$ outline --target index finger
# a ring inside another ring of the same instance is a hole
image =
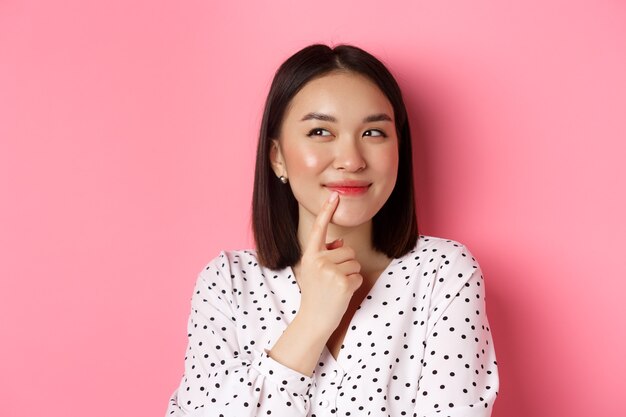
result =
[[[328,199],[324,204],[320,212],[316,218],[311,231],[307,248],[311,248],[317,250],[325,249],[325,243],[328,225],[338,205],[339,195],[336,191],[333,191]]]

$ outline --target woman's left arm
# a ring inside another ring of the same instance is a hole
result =
[[[431,321],[426,341],[423,367],[419,382],[418,397],[414,414],[419,417],[449,416],[454,417],[489,417],[500,385],[493,342],[486,313],[484,281],[481,270],[469,251],[465,247],[461,246],[459,255],[436,282],[431,309]]]

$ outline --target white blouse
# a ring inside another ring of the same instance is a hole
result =
[[[355,312],[336,360],[325,347],[312,376],[304,375],[273,360],[267,354],[295,315],[300,305],[300,292],[292,269],[272,270],[259,266],[255,250],[223,251],[205,267],[199,275],[191,302],[185,370],[181,383],[170,399],[166,416],[228,417],[271,416],[280,417],[321,416],[443,416],[484,417],[490,415],[499,385],[496,359],[485,308],[485,289],[480,267],[466,247],[456,242],[434,237],[420,236],[414,249],[402,257],[393,259]]]

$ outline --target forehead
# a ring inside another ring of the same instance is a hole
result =
[[[386,113],[393,118],[393,107],[385,95],[375,83],[367,77],[353,72],[337,71],[316,78],[306,83],[292,99],[287,109],[286,117],[298,117],[313,111],[329,114],[341,119],[342,114],[347,117],[353,115],[360,118],[372,114]]]

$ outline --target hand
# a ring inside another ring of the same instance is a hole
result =
[[[355,251],[351,248],[343,245],[343,241],[339,238],[329,244],[325,243],[329,223],[339,203],[338,193],[334,192],[324,204],[314,223],[305,249],[302,256],[298,281],[301,292],[301,303],[298,315],[311,325],[313,330],[318,330],[329,337],[339,324],[355,291],[362,285],[363,278],[360,274],[361,266],[356,259]]]

